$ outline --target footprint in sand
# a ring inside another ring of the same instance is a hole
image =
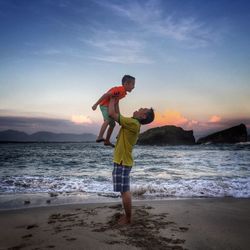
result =
[[[27,230],[38,227],[38,225],[36,224],[30,224],[32,225],[27,225],[26,229],[29,229]]]
[[[72,241],[76,240],[76,238],[66,238],[67,241]]]
[[[169,249],[182,250],[184,249],[182,245],[186,242],[184,239],[175,238],[175,236],[172,232],[172,238],[169,238],[167,232],[172,231],[186,232],[189,229],[186,227],[179,227],[174,221],[169,221],[168,217],[168,213],[154,214],[149,212],[154,208],[145,205],[141,207],[136,207],[133,212],[133,216],[134,215],[132,224],[130,226],[122,227],[117,226],[117,221],[121,214],[117,212],[111,216],[107,224],[103,225],[99,225],[91,231],[98,232],[102,232],[112,230],[116,230],[117,233],[123,235],[125,238],[122,243],[145,249]],[[114,239],[107,243],[111,245],[118,244],[117,240]],[[113,206],[109,206],[109,208],[114,209],[119,209],[122,207],[119,205],[115,205]],[[163,236],[158,233],[163,230],[166,229],[166,234]]]
[[[22,236],[23,239],[26,239],[32,237],[32,234],[30,234]]]
[[[22,244],[8,248],[8,250],[18,250],[23,248],[26,247],[26,244]]]
[[[120,204],[116,204],[118,205],[113,205],[108,207],[108,208],[115,209],[122,209],[122,205]]]
[[[187,227],[179,227],[179,228],[181,232],[185,232],[189,230],[189,228]]]

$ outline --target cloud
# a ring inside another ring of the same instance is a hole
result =
[[[92,29],[93,33],[91,39],[81,39],[85,44],[95,49],[95,55],[90,57],[90,58],[101,61],[111,62],[125,64],[150,64],[154,62],[153,60],[148,57],[145,53],[147,46],[146,42],[142,39],[136,36],[135,39],[132,34],[129,35],[125,32],[108,30]]]
[[[197,18],[190,16],[185,17],[185,16],[180,17],[170,12],[163,12],[163,6],[162,1],[154,0],[149,0],[147,1],[126,1],[118,4],[117,2],[107,1],[97,1],[98,4],[112,11],[112,13],[118,15],[127,19],[134,23],[141,31],[150,35],[158,36],[162,38],[168,39],[172,39],[179,42],[184,43],[190,48],[205,47],[214,42],[218,41],[220,39],[222,32],[217,26],[217,29],[213,28],[206,23],[199,21]]]
[[[213,115],[209,120],[209,122],[213,123],[217,123],[221,121],[221,117],[217,116],[218,115]]]
[[[182,116],[180,112],[176,111],[167,111],[163,113],[160,113],[156,112],[155,115],[155,119],[153,123],[154,127],[155,125],[159,126],[168,125],[173,125],[180,126],[185,124],[186,125],[188,124],[189,120],[183,116]]]
[[[78,124],[91,124],[93,123],[91,119],[90,118],[83,115],[72,115],[71,120],[73,123]]]
[[[52,56],[62,54],[62,51],[58,49],[50,48],[46,49],[44,49],[31,52],[33,53],[31,54],[38,55],[43,55]]]
[[[97,41],[91,40],[85,40],[90,44],[105,51],[109,52],[113,51],[114,48],[117,48],[122,49],[127,51],[125,52],[132,51],[130,50],[138,51],[144,48],[143,44],[136,40],[131,39],[127,39],[125,40],[119,39],[119,34],[115,32],[110,32],[104,32],[107,34],[106,37],[110,37],[112,39],[95,40]],[[104,34],[100,35],[102,36],[102,37],[106,35]]]
[[[1,131],[9,129],[17,130],[22,131],[28,133],[33,133],[39,131],[46,131],[58,133],[96,133],[99,129],[99,124],[89,123],[90,119],[87,118],[83,121],[83,117],[78,117],[79,124],[78,122],[65,119],[42,118],[36,117],[31,117],[11,116],[0,116],[0,129]]]
[[[25,42],[24,45],[25,45],[29,48],[30,54],[37,56],[42,56],[55,58],[53,57],[58,56],[68,56],[78,58],[84,58],[84,51],[79,49],[63,46],[55,48],[54,47],[38,46],[35,44],[29,42]]]
[[[138,57],[135,55],[114,55],[108,56],[109,55],[105,56],[94,56],[90,58],[100,61],[110,62],[112,63],[129,64],[149,64],[153,63],[153,61],[145,57]]]

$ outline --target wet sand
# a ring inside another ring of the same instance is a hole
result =
[[[250,199],[218,198],[214,199],[199,199],[148,201],[137,201],[133,203],[133,221],[131,225],[121,226],[117,225],[117,220],[123,211],[120,203],[92,204],[80,204],[32,208],[4,211],[0,211],[0,221],[1,225],[0,238],[0,249],[70,249],[93,249],[97,250],[114,249],[158,249],[162,250],[175,249],[250,249]]]

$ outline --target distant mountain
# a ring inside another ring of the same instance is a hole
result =
[[[29,139],[29,135],[23,132],[12,130],[8,130],[0,132],[0,141],[28,141]]]
[[[54,133],[45,131],[37,132],[33,134],[29,135],[23,132],[12,130],[8,130],[0,132],[0,142],[14,142],[12,141],[19,142],[80,142],[91,141],[95,141],[96,137],[96,135],[89,133],[78,134],[64,133]]]

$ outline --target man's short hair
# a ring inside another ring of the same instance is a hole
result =
[[[124,75],[122,79],[122,85],[126,82],[128,81],[135,80],[135,77],[128,75]]]
[[[154,110],[151,108],[146,114],[146,118],[142,119],[140,119],[140,123],[144,125],[147,124],[151,123],[154,119],[155,115],[154,114]]]

